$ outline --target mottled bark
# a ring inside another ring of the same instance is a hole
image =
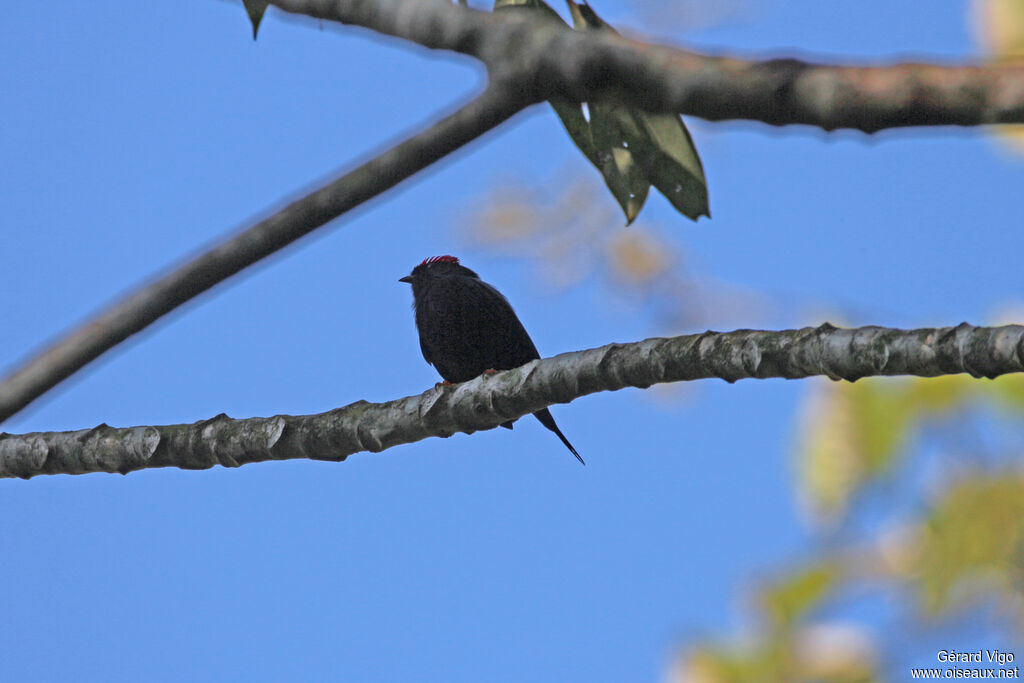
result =
[[[842,329],[827,325],[796,330],[715,332],[611,345],[535,361],[510,371],[480,377],[460,385],[436,387],[418,395],[378,404],[361,401],[320,415],[235,419],[222,415],[195,424],[121,428],[102,425],[90,430],[0,436],[0,477],[29,477],[39,474],[103,472],[126,472],[151,467],[207,468],[219,464],[230,468],[258,461],[303,458],[338,461],[357,451],[378,451],[430,437],[488,429],[556,403],[565,403],[594,392],[716,377],[730,382],[745,378],[800,378],[817,375],[852,381],[868,376],[909,375],[924,377],[964,373],[983,379],[1024,370],[1024,326],[976,327],[965,324],[956,327],[904,330],[876,327]]]

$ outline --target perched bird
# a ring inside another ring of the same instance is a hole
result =
[[[414,298],[415,321],[424,358],[435,367],[446,382],[459,383],[470,380],[486,372],[513,369],[541,356],[506,298],[491,285],[481,280],[475,272],[461,265],[456,257],[446,255],[427,258],[398,281],[411,284]],[[578,460],[586,464],[557,426],[549,410],[545,408],[532,414],[548,429],[556,434]],[[512,429],[512,421],[500,426]]]

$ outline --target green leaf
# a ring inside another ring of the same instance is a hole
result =
[[[562,98],[550,100],[551,105],[560,119],[573,141],[588,159],[597,165],[597,159],[589,124],[583,113],[582,104]],[[536,16],[559,22],[563,27],[567,25],[560,15],[543,0],[496,0],[494,4],[494,10],[515,11],[531,10],[540,12]]]
[[[621,207],[629,225],[636,218],[646,199],[650,185],[646,178],[646,173],[638,166],[626,147],[617,126],[599,111],[595,113],[595,107],[589,108],[591,115],[589,123],[580,103],[560,98],[550,100],[551,105],[572,140],[584,155],[601,173],[608,188]],[[494,10],[522,9],[539,10],[541,15],[565,25],[560,15],[542,0],[496,0]]]
[[[694,220],[702,215],[710,216],[704,172],[691,138],[680,116],[673,114],[651,114],[620,105],[597,102],[588,103],[589,119],[584,115],[583,104],[564,99],[552,99],[550,103],[576,146],[601,173],[605,183],[625,214],[627,225],[633,222],[644,205],[651,185],[655,186],[679,212]],[[604,22],[588,5],[566,0],[576,30],[606,31],[618,35],[616,30]],[[565,25],[563,19],[543,0],[495,0],[494,10],[531,10]]]
[[[582,5],[570,0],[565,0],[571,16],[573,20],[573,27],[579,30],[594,29],[606,29],[618,35],[617,31],[598,17],[585,1]]]
[[[645,172],[636,162],[629,150],[616,119],[606,105],[589,106],[590,122],[584,117],[581,104],[562,99],[552,99],[550,103],[573,141],[581,151],[601,173],[607,186],[620,205],[626,217],[628,226],[637,217],[647,197],[650,185]]]
[[[653,114],[625,107],[614,107],[628,149],[648,182],[656,187],[679,212],[694,220],[703,215],[710,217],[706,180],[701,162],[691,137],[681,117],[676,114]],[[576,30],[606,31],[618,36],[618,32],[610,25],[603,21],[589,5],[566,0]],[[598,106],[590,104],[592,111]]]
[[[244,4],[252,25],[254,42],[256,39],[258,29],[269,3],[267,0],[243,0]]]
[[[702,215],[710,218],[709,202],[706,181],[702,165],[691,137],[681,117],[675,114],[653,114],[641,113],[641,118],[650,137],[654,140],[657,150],[647,170],[650,181],[669,201],[679,211],[695,221]]]
[[[621,126],[621,119],[617,106],[600,103],[588,103],[590,118],[589,125],[593,150],[587,156],[601,172],[607,186],[624,211],[628,225],[635,220],[647,198],[650,186],[646,171],[636,161]],[[566,0],[575,29],[601,28],[603,24],[598,17],[597,23],[589,22],[584,13],[591,12],[590,7]]]
[[[629,148],[644,171],[649,182],[664,195],[679,212],[695,221],[702,215],[710,217],[706,181],[701,163],[691,137],[680,116],[676,114],[654,114],[628,109],[624,113],[622,122]]]
[[[580,104],[563,99],[552,99],[550,103],[573,141],[588,159],[597,165],[597,157],[590,126],[584,115]]]
[[[602,173],[606,184],[624,211],[629,226],[639,213],[648,195],[650,184],[644,169],[637,163],[620,124],[620,118],[615,107],[598,103],[589,106],[590,114],[590,127],[595,150],[595,157],[592,161]]]

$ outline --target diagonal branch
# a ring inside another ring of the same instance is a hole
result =
[[[911,63],[864,67],[816,64],[794,59],[756,61],[713,57],[670,47],[626,40],[608,33],[575,31],[558,23],[531,17],[528,12],[480,12],[437,0],[272,0],[271,4],[289,12],[356,25],[432,48],[460,52],[480,59],[494,72],[510,72],[533,99],[543,100],[558,95],[578,101],[610,98],[654,111],[671,111],[712,120],[747,119],[775,125],[806,124],[829,130],[849,128],[870,132],[895,127],[1024,123],[1024,65],[951,66]]]
[[[377,451],[431,437],[492,428],[555,403],[565,403],[588,394],[630,387],[646,388],[654,384],[717,377],[731,382],[744,378],[802,378],[817,375],[853,381],[867,376],[910,375],[925,377],[962,373],[988,378],[1024,371],[1024,326],[976,327],[964,323],[956,327],[905,330],[876,327],[841,329],[828,325],[800,330],[713,332],[606,346],[530,362],[520,368],[380,404],[361,401],[323,414],[234,420],[223,415],[189,425],[114,428],[102,425],[90,430],[12,435],[0,433],[0,477],[30,477],[40,474],[104,472],[123,472],[169,466],[199,470],[219,464],[229,468],[260,461],[302,458],[339,461],[358,451]]]
[[[229,238],[162,277],[134,291],[24,363],[0,382],[0,423],[116,345],[203,292],[392,187],[502,123],[531,103],[518,93],[499,84],[492,84],[483,94],[440,121],[249,228]]]

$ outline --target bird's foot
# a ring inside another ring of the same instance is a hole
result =
[[[445,386],[452,386],[452,383],[446,380],[443,381],[435,383],[435,388],[439,388]]]
[[[495,369],[491,368],[483,371],[482,375],[490,375],[497,374],[499,371]]]

